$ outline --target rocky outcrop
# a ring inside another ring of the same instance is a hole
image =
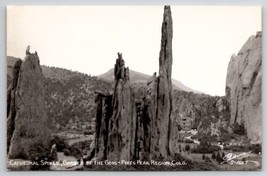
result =
[[[125,63],[120,52],[114,68],[114,91],[112,96],[105,96],[98,94],[96,99],[97,105],[97,114],[96,137],[95,141],[96,147],[96,157],[99,159],[126,160],[143,159],[154,158],[152,159],[167,158],[170,154],[169,144],[171,136],[172,94],[172,83],[171,79],[172,65],[172,20],[170,6],[165,6],[162,27],[162,34],[161,47],[159,59],[159,76],[154,75],[147,84],[147,89],[143,98],[138,97],[136,100],[134,97],[134,93],[130,85],[129,74],[129,69],[125,67]],[[112,104],[110,105],[111,99],[112,97]]]
[[[122,54],[118,52],[118,58],[117,58],[114,70],[114,90],[113,95],[103,95],[98,93],[96,101],[97,101],[97,110],[96,137],[95,141],[96,147],[96,157],[101,160],[102,159],[123,160],[132,160],[134,157],[136,121],[135,106],[134,97],[132,89],[130,86],[129,77],[129,69],[125,67],[124,61],[122,58]]]
[[[170,138],[171,134],[171,130],[170,123],[171,125],[172,103],[172,82],[171,78],[172,70],[172,37],[173,33],[172,28],[172,22],[171,11],[170,6],[165,6],[164,11],[162,27],[161,46],[159,60],[159,75],[158,77],[154,74],[152,81],[148,83],[147,93],[145,97],[145,102],[146,110],[144,119],[149,122],[149,127],[146,140],[148,140],[150,158],[166,158],[170,154],[169,145]]]
[[[251,141],[253,143],[261,143],[262,139],[262,106],[261,104],[262,100],[261,98],[262,92],[261,88],[262,84],[262,33],[258,32],[256,36],[251,36],[243,46],[239,52],[237,56],[232,56],[228,66],[227,74],[226,87],[226,96],[231,106],[231,125],[236,123],[245,125],[247,136]]]
[[[8,133],[9,137],[12,136],[10,140],[7,141],[11,143],[10,144],[8,155],[9,158],[13,158],[30,159],[31,151],[32,147],[40,144],[44,147],[48,146],[50,135],[48,128],[49,128],[49,125],[46,114],[44,110],[44,88],[42,71],[39,62],[39,57],[36,55],[27,55],[21,65],[20,67],[20,61],[17,62],[13,74],[14,72],[13,86],[12,84],[11,103],[9,112],[8,123]],[[11,127],[13,124],[13,128]]]
[[[134,152],[134,143],[135,121],[136,116],[135,113],[135,108],[134,97],[132,89],[130,86],[129,77],[129,69],[124,67],[124,61],[121,54],[119,52],[114,71],[115,69],[115,84],[112,101],[113,113],[111,118],[109,122],[108,151],[107,158],[116,159],[132,160]]]
[[[211,96],[203,94],[196,94],[183,91],[173,91],[173,101],[175,105],[173,108],[173,116],[175,120],[174,123],[178,123],[180,125],[179,130],[187,130],[196,129],[201,134],[209,135],[210,136],[215,135],[220,137],[223,132],[228,132],[229,122],[230,121],[229,104],[225,97]]]
[[[112,95],[106,95],[101,93],[97,93],[96,100],[96,125],[95,144],[95,157],[101,160],[107,159],[107,151],[109,128],[109,121],[112,115]]]
[[[13,135],[14,130],[15,126],[15,121],[16,113],[16,102],[15,95],[17,87],[19,75],[19,73],[22,62],[19,58],[15,63],[13,67],[12,76],[12,80],[7,92],[7,153],[9,150],[10,142]]]

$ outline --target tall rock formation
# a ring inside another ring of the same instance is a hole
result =
[[[251,36],[243,46],[239,52],[237,56],[232,56],[231,60],[228,65],[226,85],[226,97],[230,104],[231,108],[231,124],[237,123],[245,125],[247,136],[251,141],[253,143],[261,143],[262,139],[262,104],[261,106],[262,98],[261,99],[262,93],[261,87],[262,85],[262,33],[258,32],[256,36]]]
[[[171,80],[172,64],[172,20],[170,6],[165,6],[162,27],[162,32],[161,47],[159,59],[159,76],[154,75],[147,84],[147,89],[143,98],[139,98],[135,100],[133,91],[130,85],[129,76],[129,69],[124,67],[124,61],[121,54],[119,52],[114,69],[114,91],[112,96],[109,96],[98,94],[96,100],[97,108],[96,139],[95,137],[96,150],[96,158],[101,160],[102,159],[121,160],[150,159],[148,158],[156,159],[167,158],[170,154],[170,149],[169,145],[171,134],[172,94],[172,84]]]
[[[95,157],[99,159],[99,160],[103,160],[107,159],[107,147],[108,143],[109,125],[109,121],[112,115],[112,95],[106,95],[101,93],[97,93],[96,100],[96,123],[95,150]]]
[[[130,86],[129,77],[129,69],[125,68],[124,61],[122,58],[122,54],[118,52],[118,58],[117,58],[114,70],[114,90],[113,95],[106,96],[104,95],[98,94],[96,102],[97,102],[97,110],[96,137],[95,141],[96,147],[96,157],[101,160],[101,159],[122,160],[120,159],[128,160],[132,160],[134,156],[136,121],[136,117],[134,97],[132,89]]]
[[[9,150],[10,142],[13,135],[14,130],[15,126],[15,121],[16,113],[16,106],[15,95],[18,82],[20,68],[22,63],[21,59],[19,59],[15,61],[15,62],[12,73],[12,80],[7,92],[7,153]]]
[[[171,134],[171,127],[172,101],[172,83],[171,79],[172,69],[172,35],[173,37],[172,22],[171,11],[170,6],[165,6],[164,11],[161,35],[161,46],[159,60],[159,75],[158,77],[154,74],[152,81],[148,83],[148,88],[147,93],[145,99],[146,113],[145,111],[146,116],[144,117],[145,121],[149,121],[149,124],[145,125],[149,127],[148,138],[145,139],[151,142],[146,142],[149,147],[150,158],[166,158],[170,154],[169,145],[170,138]]]
[[[8,154],[9,158],[15,158],[30,159],[31,148],[38,144],[42,145],[44,147],[48,147],[50,136],[49,129],[48,131],[49,125],[46,114],[44,108],[44,87],[42,71],[39,62],[39,57],[36,55],[27,55],[21,65],[20,61],[17,62],[13,73],[14,77],[13,82],[10,101],[11,103],[9,110],[8,123],[8,141],[7,141],[10,145]]]

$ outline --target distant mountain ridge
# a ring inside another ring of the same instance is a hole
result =
[[[130,70],[130,79],[131,83],[146,83],[151,77],[151,76],[132,70]],[[179,81],[172,79],[173,87],[174,89],[178,90],[182,90],[187,92],[191,92],[201,94],[202,92],[194,90],[185,85]],[[98,75],[98,77],[107,81],[113,81],[114,77],[114,70],[113,68],[108,71],[100,75]]]

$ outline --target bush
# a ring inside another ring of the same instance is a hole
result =
[[[94,133],[94,131],[90,130],[86,130],[82,133],[85,135],[93,135]]]
[[[224,160],[223,159],[218,151],[216,158],[216,160],[219,164],[220,163]]]
[[[203,140],[199,143],[201,144],[196,147],[198,148],[194,148],[194,149],[190,151],[193,153],[200,153],[204,154],[207,153],[211,153],[221,150],[221,148],[219,146],[211,145],[212,144],[206,141],[207,140]]]
[[[80,158],[84,155],[82,155],[82,150],[78,147],[71,147],[70,150],[70,155],[75,157],[79,159]]]
[[[233,133],[240,135],[244,135],[245,133],[245,128],[243,123],[239,125],[240,124],[236,123],[233,125]]]
[[[213,150],[212,155],[212,159],[216,159],[216,154]]]
[[[51,146],[54,144],[56,144],[57,150],[59,152],[63,152],[63,150],[69,148],[69,146],[65,139],[61,137],[57,136],[54,136],[52,140],[51,141]]]
[[[185,141],[183,142],[188,143],[194,143],[194,141],[189,139],[185,139]]]
[[[77,142],[71,145],[72,148],[75,147],[82,149],[82,150],[87,149],[87,150],[91,148],[90,147],[92,141],[88,141],[90,140],[86,141],[83,141]]]
[[[70,150],[68,149],[63,149],[63,152],[65,156],[69,156],[70,154]]]
[[[185,150],[188,152],[190,150],[190,146],[188,144],[185,146]]]
[[[251,149],[252,147],[252,152],[256,154],[258,154],[262,152],[262,148],[261,144],[256,144],[252,145]]]
[[[50,151],[48,147],[41,143],[35,143],[30,146],[30,155],[29,159],[35,164],[32,164],[30,169],[33,170],[49,170],[50,166],[51,165],[46,165],[41,163],[45,161],[50,161],[52,160],[50,155]]]
[[[249,151],[249,148],[244,146],[241,146],[233,145],[231,146],[227,146],[223,149],[227,150],[231,150],[235,152],[240,152]]]
[[[178,142],[185,142],[181,139],[178,139]]]
[[[202,156],[202,160],[205,160],[205,155],[203,154]]]
[[[223,151],[222,153],[222,158],[226,157],[225,156],[225,153]]]

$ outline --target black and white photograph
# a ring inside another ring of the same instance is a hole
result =
[[[262,138],[263,134],[262,113],[262,6],[256,6],[152,5],[134,6],[88,5],[54,6],[8,5],[6,9],[6,43],[7,83],[6,92],[7,112],[5,122],[7,127],[6,167],[7,171],[188,171],[262,171]]]

